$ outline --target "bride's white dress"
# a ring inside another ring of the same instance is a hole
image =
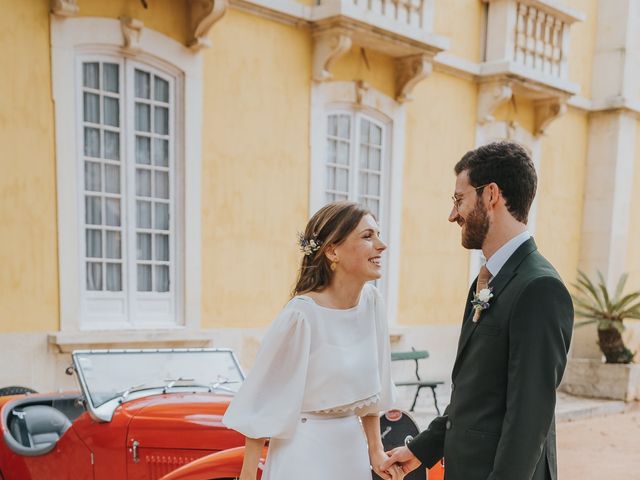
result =
[[[359,416],[376,415],[393,407],[395,391],[390,374],[390,349],[385,310],[381,296],[373,285],[367,284],[363,289],[358,305],[350,309],[333,309],[320,306],[307,296],[295,296],[279,314],[264,337],[253,368],[225,414],[223,424],[252,438],[270,437],[269,453],[262,480],[371,480],[371,475],[365,438],[359,420]]]

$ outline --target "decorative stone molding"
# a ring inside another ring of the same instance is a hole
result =
[[[502,79],[480,84],[479,91],[477,113],[477,122],[482,125],[495,121],[493,114],[501,105],[511,100],[514,95],[518,95],[534,100],[534,135],[542,135],[552,121],[566,113],[569,95],[554,91],[536,89],[525,82],[508,79]]]
[[[350,50],[352,43],[351,38],[347,35],[340,32],[333,31],[315,36],[313,59],[313,79],[320,82],[327,81],[331,79],[333,75],[330,71],[332,65],[338,58],[346,53]]]
[[[223,17],[228,7],[228,0],[189,0],[190,32],[191,39],[186,43],[192,50],[197,51],[203,48],[209,48],[211,44],[207,36],[212,27]]]
[[[398,102],[403,103],[412,99],[412,91],[418,83],[429,76],[433,70],[432,57],[425,55],[415,55],[417,56],[404,57],[396,60],[396,98]]]
[[[371,87],[368,83],[362,80],[358,80],[354,82],[356,93],[356,104],[362,106],[365,96]]]
[[[491,82],[481,84],[479,88],[478,104],[477,121],[481,124],[485,124],[494,120],[493,113],[500,106],[512,98],[513,92],[510,84],[507,80],[506,82]]]
[[[554,120],[567,112],[567,98],[555,98],[548,100],[542,100],[534,102],[535,126],[535,134],[539,135],[544,133],[549,124]]]
[[[128,17],[121,17],[120,19],[122,32],[124,40],[124,48],[131,51],[138,51],[140,48],[140,41],[144,25],[142,21]]]
[[[79,12],[79,8],[77,4],[77,0],[51,0],[51,12],[55,15],[66,17],[75,15]]]

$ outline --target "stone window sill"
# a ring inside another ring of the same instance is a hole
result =
[[[182,348],[207,347],[211,345],[211,340],[204,333],[197,330],[193,331],[188,331],[181,329],[163,330],[142,331],[138,330],[128,331],[122,330],[112,331],[108,330],[76,332],[59,332],[48,335],[48,344],[60,353],[69,353],[75,350],[86,349],[110,349],[133,348]]]

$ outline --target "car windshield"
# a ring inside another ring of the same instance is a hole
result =
[[[73,362],[84,393],[90,408],[96,409],[115,399],[120,403],[137,392],[159,390],[157,393],[179,391],[189,387],[224,394],[233,394],[239,389],[244,377],[243,373],[232,351],[228,349],[168,349],[164,350],[94,350],[77,351],[73,353]]]

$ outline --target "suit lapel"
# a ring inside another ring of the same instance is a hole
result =
[[[493,297],[490,303],[495,302],[497,298],[504,289],[517,274],[518,267],[527,256],[537,249],[536,245],[532,237],[525,242],[512,254],[493,280],[491,281],[490,286],[492,289]],[[468,295],[456,358],[453,368],[452,377],[456,376],[465,347],[479,324],[472,321],[473,311],[470,303],[476,288],[477,278],[475,278]]]

